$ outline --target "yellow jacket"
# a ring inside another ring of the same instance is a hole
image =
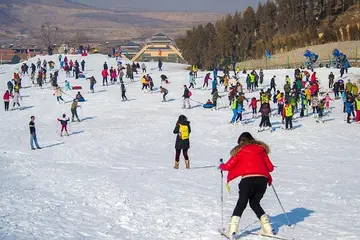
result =
[[[310,89],[306,88],[308,89],[305,89],[305,95],[307,100],[310,100],[311,98],[311,96]]]
[[[141,78],[141,83],[143,84],[147,84],[147,82],[145,78],[143,78],[145,77]]]

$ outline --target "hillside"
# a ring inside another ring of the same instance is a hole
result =
[[[59,27],[59,44],[62,41],[70,41],[78,35],[86,35],[86,37],[94,42],[99,41],[127,39],[142,37],[147,37],[157,32],[164,32],[173,37],[182,33],[193,25],[211,21],[215,21],[223,16],[223,14],[204,13],[140,12],[116,11],[105,9],[99,9],[80,4],[67,0],[53,0],[49,1],[41,0],[18,0],[14,1],[6,0],[0,0],[0,25],[2,30],[0,34],[3,35],[0,42],[18,41],[19,43],[36,42],[39,44],[39,32],[42,25],[50,25],[54,27]]]
[[[320,62],[324,63],[324,67],[329,61],[329,58],[332,58],[332,52],[336,47],[342,52],[347,55],[347,57],[350,61],[352,66],[359,66],[360,62],[360,41],[346,41],[344,42],[337,42],[317,45],[301,48],[287,52],[276,54],[271,56],[271,58],[266,61],[265,57],[261,59],[242,61],[237,64],[240,68],[253,69],[265,69],[266,67],[271,68],[286,68],[288,65],[293,68],[303,66],[306,59],[303,55],[307,49],[319,55],[318,63]],[[358,56],[356,53],[356,47],[358,47]],[[356,58],[359,59],[357,63],[355,62]]]

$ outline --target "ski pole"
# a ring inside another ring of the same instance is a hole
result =
[[[221,222],[222,220],[221,225],[221,229],[224,230],[224,215],[223,217],[224,213],[223,215],[224,210],[222,209],[224,209],[223,196],[223,171],[220,171],[221,175]],[[223,162],[223,159],[220,159],[220,164],[224,163]]]
[[[275,189],[273,185],[271,185],[275,195],[281,207],[286,219],[288,223],[288,226],[291,226],[291,224],[286,213],[282,204]]]
[[[189,99],[192,101],[200,104],[204,104],[200,102],[192,99],[192,98]]]

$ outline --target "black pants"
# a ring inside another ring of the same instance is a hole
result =
[[[72,117],[72,121],[74,121],[74,117],[76,117],[79,122],[80,120],[78,116],[77,111],[76,109],[71,109]]]
[[[271,127],[271,125],[270,121],[269,116],[262,116],[261,121],[259,127],[265,126],[263,127],[267,126]]]
[[[20,104],[15,102],[13,104],[13,109],[16,105],[17,104],[20,108]]]
[[[126,94],[126,91],[122,91],[122,99],[123,101],[128,100],[125,94]]]
[[[233,212],[233,216],[241,217],[249,201],[249,203],[251,208],[259,219],[265,213],[260,204],[260,202],[267,189],[267,177],[250,177],[242,179],[239,185],[239,198],[236,206]]]
[[[142,90],[149,88],[148,87],[148,85],[144,83],[143,82]]]
[[[183,155],[185,160],[189,160],[188,153],[188,149],[176,149],[175,161],[178,162],[179,162],[180,158],[181,150],[183,153]]]
[[[103,87],[105,85],[105,81],[107,86],[108,84],[108,82],[107,77],[103,77]]]
[[[275,86],[271,86],[270,91],[270,93],[273,88],[275,93],[276,91],[276,87]]]
[[[242,121],[242,113],[237,113],[236,122],[238,121]]]
[[[5,106],[5,111],[8,111],[9,109],[9,102],[4,102]]]
[[[294,128],[293,127],[292,122],[292,116],[288,117],[286,117],[285,120],[286,126],[286,128],[287,130],[290,124],[290,129]]]
[[[278,115],[280,115],[283,111],[284,105],[282,104],[278,104]]]
[[[166,100],[166,96],[168,93],[169,92],[165,92],[163,95],[163,99],[164,103]]]

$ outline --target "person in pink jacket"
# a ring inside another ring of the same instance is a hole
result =
[[[112,72],[110,69],[111,74],[110,78],[111,76],[111,82],[112,84],[116,82],[117,80],[117,71],[114,69]]]
[[[333,100],[329,95],[328,92],[324,98],[326,111],[327,110],[331,109],[330,108],[330,101],[334,101]]]

